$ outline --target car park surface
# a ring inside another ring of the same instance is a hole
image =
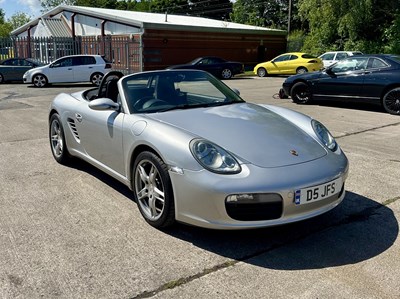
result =
[[[2,229],[0,233],[0,298],[54,298],[194,298],[289,298],[397,298],[400,291],[400,243],[398,239],[400,208],[400,193],[397,179],[400,175],[399,147],[400,121],[398,116],[387,114],[379,107],[361,104],[316,101],[310,105],[296,105],[289,100],[278,99],[277,93],[285,78],[277,77],[265,78],[245,77],[226,81],[232,87],[239,89],[243,98],[252,102],[279,105],[306,113],[325,123],[337,139],[349,158],[351,169],[347,182],[347,193],[342,205],[322,216],[299,223],[271,228],[237,232],[213,231],[182,225],[167,231],[156,230],[143,221],[129,190],[119,183],[85,163],[78,162],[69,167],[59,165],[53,159],[47,137],[48,129],[47,115],[50,102],[58,93],[77,91],[89,88],[89,84],[56,85],[43,89],[37,89],[21,84],[0,84],[0,225]]]

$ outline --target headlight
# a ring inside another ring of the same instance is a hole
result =
[[[194,139],[190,144],[190,148],[192,153],[194,157],[204,168],[208,170],[216,173],[227,174],[233,174],[238,173],[242,170],[239,164],[233,156],[222,148],[215,144],[206,140],[200,139]]]
[[[332,151],[336,151],[338,145],[337,144],[334,138],[329,131],[324,125],[319,122],[315,120],[312,120],[312,126],[315,132],[324,145]]]

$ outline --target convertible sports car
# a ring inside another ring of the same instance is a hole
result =
[[[124,76],[117,72],[110,72],[103,79],[99,87],[71,94],[60,94],[53,100],[49,114],[49,138],[53,157],[60,163],[65,164],[74,156],[85,160],[128,186],[132,190],[139,209],[145,220],[154,227],[161,228],[169,226],[177,221],[208,228],[227,229],[255,228],[283,224],[310,218],[331,210],[341,202],[345,195],[345,182],[348,172],[347,158],[328,130],[320,122],[297,112],[279,107],[248,103],[222,82],[207,72],[195,70],[165,70],[139,73]]]
[[[338,100],[345,101],[352,100],[357,102],[362,101],[382,105],[386,112],[396,115],[400,115],[400,56],[380,54],[382,55],[366,55],[354,56],[339,61],[331,66],[320,72],[291,76],[284,81],[280,93],[280,98],[286,98],[290,95],[293,102],[301,104],[309,103],[313,100]]]

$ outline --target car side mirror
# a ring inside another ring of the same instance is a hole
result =
[[[108,98],[100,98],[90,101],[89,106],[90,109],[101,111],[110,110],[114,110],[116,111],[120,109],[120,105],[117,103]]]
[[[326,68],[324,71],[329,75],[334,75],[335,74],[333,70],[331,69],[333,68]]]
[[[238,89],[234,88],[231,89],[238,95],[240,95],[240,91]]]

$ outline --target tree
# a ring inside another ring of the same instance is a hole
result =
[[[43,9],[42,8],[41,12],[46,12],[54,8],[59,5],[63,4],[68,5],[74,5],[76,1],[74,0],[39,0]]]
[[[150,1],[150,12],[159,13],[166,13],[166,12],[170,14],[179,14],[183,15],[188,13],[189,9],[189,5],[187,0],[152,0],[154,1]]]
[[[190,11],[190,15],[200,16],[214,19],[225,20],[229,20],[233,5],[229,0],[190,0],[189,5]]]
[[[31,21],[31,17],[25,13],[21,12],[19,12],[11,16],[11,18],[7,21],[11,24],[12,30],[16,29],[22,26]]]
[[[266,1],[254,0],[237,0],[233,5],[233,13],[231,13],[231,20],[240,23],[280,29],[287,29],[288,24],[289,0],[270,0]],[[292,15],[296,16],[297,6],[297,0],[292,0]],[[298,20],[295,16],[291,21],[291,24],[295,25],[293,29],[298,29]]]
[[[5,15],[4,11],[0,8],[0,37],[9,37],[12,30],[13,30],[27,23],[31,20],[31,17],[24,13],[17,13],[11,16],[11,18],[6,21],[5,19]]]
[[[396,36],[396,32],[399,28],[395,21],[399,14],[400,0],[323,0],[299,0],[299,16],[303,22],[308,24],[308,32],[304,45],[303,50],[313,53],[318,54],[328,50],[359,50],[368,53],[385,51],[385,47],[390,37]]]

